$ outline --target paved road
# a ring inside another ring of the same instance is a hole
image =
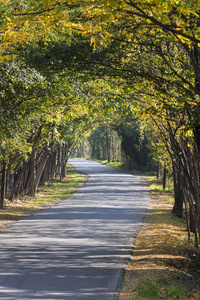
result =
[[[142,225],[142,221],[147,209],[149,198],[147,191],[140,178],[115,171],[96,162],[75,159],[70,161],[77,169],[89,175],[89,180],[83,187],[70,198],[51,208],[43,211],[34,216],[29,217],[16,223],[0,235],[0,299],[11,300],[33,299],[64,300],[89,300],[118,299],[117,291],[120,287],[123,279],[123,270],[130,256],[136,236]]]

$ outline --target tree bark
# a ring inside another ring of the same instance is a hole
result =
[[[30,157],[30,175],[29,190],[29,194],[32,194],[30,195],[34,194],[34,183],[36,174],[35,165],[36,154],[35,149],[33,149],[31,154]]]
[[[61,178],[60,178],[61,180],[66,177],[66,165],[68,158],[68,148],[67,144],[64,144],[62,149],[62,153],[61,166]]]
[[[110,143],[108,131],[108,127],[106,125],[106,139],[107,153],[107,159],[109,163],[110,161]]]
[[[173,173],[174,191],[174,201],[175,199],[174,206],[172,212],[172,213],[176,215],[177,217],[182,218],[183,214],[183,194],[181,184],[180,176],[177,172],[174,166],[173,167]]]
[[[36,177],[35,178],[33,187],[31,195],[33,197],[35,197],[38,187],[41,176],[47,161],[48,157],[50,153],[50,149],[49,149],[46,147],[45,146],[44,152],[40,161],[38,170],[37,171]]]
[[[0,204],[0,208],[2,209],[4,205],[5,194],[6,184],[6,163],[4,160],[2,168],[1,184],[1,193]]]
[[[17,179],[15,180],[14,185],[11,192],[9,200],[10,199],[12,202],[14,199],[15,193],[18,186],[19,185],[23,175],[27,167],[27,162],[24,162],[23,166],[18,175],[17,174]]]
[[[159,161],[157,161],[156,168],[156,176],[158,180],[159,177]]]
[[[165,190],[166,186],[166,178],[167,172],[166,167],[164,164],[163,177],[163,190]]]

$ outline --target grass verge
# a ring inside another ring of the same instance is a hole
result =
[[[95,161],[102,163],[102,164],[107,166],[112,167],[114,168],[122,171],[124,169],[123,167],[123,163],[121,162],[109,162],[106,160],[101,160],[95,159]],[[93,159],[88,159],[91,160]]]
[[[171,213],[174,201],[173,196],[173,189],[170,187],[163,190],[162,183],[153,176],[149,177],[142,177],[146,184],[149,190],[150,200],[148,211],[144,220],[144,225],[136,239],[135,247],[128,265],[125,272],[124,282],[120,297],[120,300],[146,300],[169,299],[187,299],[200,300],[200,253],[195,250],[192,236],[190,243],[187,238],[186,223],[184,219],[179,219]],[[118,162],[117,169],[128,172]],[[102,163],[112,167],[116,167],[108,162],[100,161]]]
[[[132,257],[126,269],[123,288],[121,292],[120,300],[146,300],[169,299],[200,299],[200,255],[194,249],[192,240],[190,244],[187,240],[186,224],[184,220],[176,217],[171,213],[173,205],[173,196],[171,190],[163,191],[162,186],[154,177],[145,180],[149,190],[151,199],[148,211],[144,221],[144,225],[136,239],[135,247],[132,254]]]
[[[67,177],[61,182],[56,182],[40,187],[37,194],[35,198],[24,196],[23,198],[17,199],[12,202],[6,200],[4,207],[0,212],[0,230],[2,231],[6,228],[11,225],[15,222],[38,211],[43,209],[48,208],[56,204],[65,199],[69,198],[75,191],[78,187],[86,181],[86,176],[78,172],[71,166],[67,163]]]
[[[121,292],[120,300],[145,300],[168,299],[200,299],[200,257],[193,247],[187,240],[186,226],[184,220],[178,219],[171,214],[173,203],[173,199],[172,190],[168,189],[163,191],[160,183],[152,177],[145,181],[150,191],[151,199],[147,215],[144,220],[144,225],[137,238],[131,259],[126,269],[123,288]],[[25,197],[12,202],[6,201],[4,209],[0,211],[0,231],[4,229],[23,217],[30,215],[38,211],[49,207],[71,196],[80,184],[86,180],[84,176],[80,174],[68,165],[68,178],[62,182],[57,182],[40,188],[36,198]],[[105,163],[106,165],[120,169],[125,172],[120,163]]]

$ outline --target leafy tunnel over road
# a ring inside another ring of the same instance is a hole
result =
[[[55,206],[18,222],[1,234],[0,261],[1,266],[0,287],[0,298],[5,300],[18,299],[60,299],[85,299],[89,300],[118,299],[118,291],[123,280],[123,270],[127,263],[134,245],[134,241],[141,227],[149,202],[148,192],[142,180],[138,177],[119,172],[96,162],[76,159],[70,159],[69,163],[79,170],[89,175],[89,180],[70,198],[61,202]]]

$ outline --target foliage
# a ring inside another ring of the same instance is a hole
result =
[[[88,138],[88,140],[90,147],[90,157],[94,159],[103,160],[107,159],[108,162],[113,161],[121,161],[121,140],[116,131],[113,130],[111,125],[106,125],[106,123],[103,127],[102,125],[92,132]]]
[[[186,212],[190,210],[195,221],[196,245],[198,246],[200,231],[199,156],[200,150],[200,126],[199,122],[200,112],[199,100],[200,94],[199,13],[199,4],[197,0],[180,1],[174,0],[161,1],[155,0],[130,1],[114,0],[84,1],[76,0],[55,2],[43,0],[36,1],[18,0],[13,6],[13,1],[7,0],[1,3],[0,19],[1,29],[0,35],[1,41],[0,57],[2,78],[1,83],[1,111],[6,117],[0,118],[2,167],[8,160],[8,168],[19,170],[24,162],[36,155],[38,167],[41,162],[39,158],[57,149],[58,144],[67,143],[71,148],[84,132],[89,132],[95,124],[105,118],[111,123],[110,115],[113,110],[117,119],[122,116],[135,119],[136,115],[155,130],[156,137],[152,149],[156,160],[160,157],[169,164],[170,156],[173,169],[176,199],[184,199]],[[140,146],[135,138],[132,142],[136,155]],[[135,137],[140,138],[142,134],[133,126]],[[123,123],[123,136],[129,136]],[[19,162],[14,155],[14,151],[21,156]],[[164,145],[168,152],[168,156],[161,149]],[[132,160],[132,151],[128,155]],[[12,60],[21,61],[13,64]],[[124,147],[127,153],[127,142]]]
[[[44,178],[49,179],[59,175],[61,179],[65,173],[63,170],[64,164],[75,144],[86,132],[91,130],[95,122],[102,120],[103,116],[109,115],[109,102],[113,104],[113,107],[118,106],[120,98],[118,88],[116,92],[115,85],[97,78],[91,78],[78,71],[74,74],[73,64],[69,66],[68,62],[60,67],[60,60],[58,54],[61,52],[54,53],[55,47],[50,36],[47,43],[41,40],[37,43],[29,41],[22,45],[18,44],[17,47],[12,46],[10,53],[15,54],[15,58],[19,60],[19,63],[6,63],[2,64],[2,68],[8,70],[2,81],[2,109],[5,113],[2,121],[2,170],[3,172],[3,160],[7,163],[7,178],[5,196],[12,200],[20,194],[29,193],[34,197],[40,181],[44,182]],[[48,62],[51,57],[49,67],[46,63],[45,59],[46,57]],[[65,45],[64,47],[68,49],[70,45]],[[74,45],[68,50],[72,51]],[[62,160],[57,158],[62,156]],[[3,124],[5,124],[5,129],[4,131]]]
[[[129,158],[129,170],[134,169],[138,170],[138,169],[143,171],[148,169],[148,168],[152,169],[149,143],[147,137],[147,132],[144,128],[142,129],[141,125],[138,119],[126,118],[119,121],[119,122],[114,125],[114,128],[122,140],[122,149],[126,157]]]

